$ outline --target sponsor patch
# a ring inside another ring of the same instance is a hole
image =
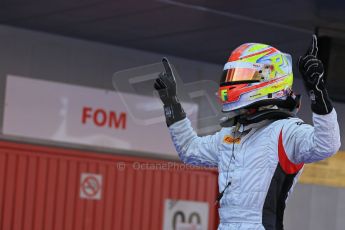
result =
[[[234,138],[230,135],[225,135],[227,136],[224,136],[223,142],[228,144],[232,144],[234,143],[239,144],[241,139],[240,137]]]

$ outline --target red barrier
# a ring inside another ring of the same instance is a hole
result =
[[[217,212],[214,202],[217,194],[217,172],[213,170],[185,169],[183,165],[175,163],[136,157],[113,155],[75,150],[70,150],[52,147],[46,147],[8,142],[0,142],[0,225],[2,230],[48,230],[112,230],[116,229],[157,230],[162,229],[164,204],[165,199],[178,199],[209,202],[209,229],[216,229],[218,219]],[[101,184],[96,183],[97,178],[85,177],[85,181],[80,182],[82,173],[94,173],[102,176]],[[84,199],[80,197],[82,191],[83,195],[90,196],[92,199]],[[99,200],[95,199],[95,194],[100,196]]]

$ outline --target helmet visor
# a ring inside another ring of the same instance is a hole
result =
[[[230,69],[226,71],[226,75],[224,81],[225,82],[232,82],[243,81],[247,81],[260,80],[260,74],[258,70],[249,68],[233,68],[235,69]]]
[[[256,82],[261,80],[264,78],[262,69],[264,68],[264,65],[255,63],[235,62],[229,62],[225,65],[220,84],[226,83],[237,82]]]

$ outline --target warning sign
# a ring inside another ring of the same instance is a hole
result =
[[[80,198],[87,199],[101,200],[102,188],[102,175],[98,174],[86,173],[82,173],[80,179]]]

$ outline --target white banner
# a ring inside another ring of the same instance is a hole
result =
[[[87,145],[93,146],[154,153],[173,156],[177,155],[170,138],[169,132],[166,126],[164,118],[162,104],[158,98],[116,92],[33,79],[14,76],[7,76],[3,128],[3,134],[30,138]],[[198,108],[196,104],[183,104],[188,116],[196,121]]]
[[[163,230],[208,230],[209,205],[207,202],[200,202],[196,201],[180,200],[166,199],[164,206],[164,221]]]

